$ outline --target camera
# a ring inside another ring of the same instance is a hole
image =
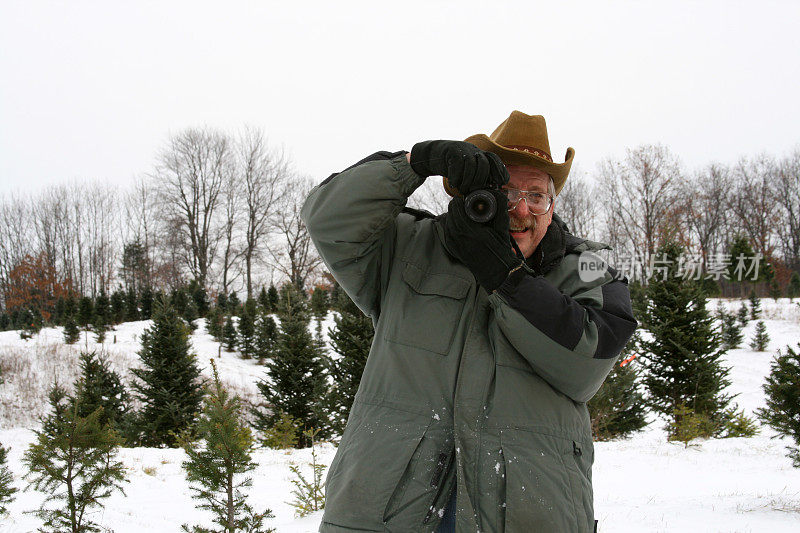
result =
[[[468,217],[475,222],[480,223],[484,223],[493,219],[497,211],[497,202],[495,196],[488,190],[479,189],[472,192],[465,197],[464,203],[465,211]]]

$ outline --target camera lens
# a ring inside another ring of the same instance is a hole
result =
[[[476,190],[465,197],[465,210],[468,217],[475,222],[482,223],[489,221],[495,216],[497,208],[496,198],[488,191],[484,190]]]

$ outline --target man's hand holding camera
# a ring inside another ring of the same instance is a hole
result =
[[[509,232],[509,218],[507,210],[507,197],[500,187],[508,183],[509,176],[504,164],[496,154],[484,151],[469,143],[457,141],[434,140],[415,144],[409,156],[409,162],[416,173],[422,176],[442,175],[462,196],[451,199],[445,221],[445,239],[448,250],[461,262],[467,266],[481,285],[490,293],[500,286],[510,273],[521,266],[524,259],[514,253],[512,237]],[[484,205],[482,201],[475,202],[476,195],[491,196],[494,200],[493,216],[486,217],[474,208]]]

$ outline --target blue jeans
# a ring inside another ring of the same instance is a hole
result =
[[[450,500],[445,509],[443,517],[435,533],[455,533],[456,503],[456,489],[454,486]]]

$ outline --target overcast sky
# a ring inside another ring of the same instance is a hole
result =
[[[568,146],[576,148],[576,165],[590,172],[603,157],[623,155],[626,148],[657,141],[669,146],[690,170],[712,161],[730,162],[763,152],[781,155],[800,143],[800,1],[767,2],[462,2],[228,2],[49,2],[0,0],[0,187],[5,191],[38,191],[46,185],[88,179],[124,184],[152,169],[156,153],[170,135],[188,127],[205,125],[234,131],[247,124],[263,129],[272,145],[285,147],[300,171],[318,180],[377,150],[409,149],[417,141],[433,138],[463,138],[476,133],[490,133],[513,109],[546,116],[554,159],[560,163]]]

